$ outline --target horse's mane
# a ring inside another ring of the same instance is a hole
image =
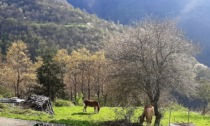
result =
[[[152,104],[147,104],[149,105],[145,105],[144,109],[154,107]]]

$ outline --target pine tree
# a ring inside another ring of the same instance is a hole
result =
[[[43,95],[50,97],[53,101],[56,97],[59,97],[63,95],[64,93],[64,86],[62,78],[63,72],[60,68],[59,64],[58,64],[54,61],[53,60],[53,56],[48,54],[48,55],[43,56],[43,65],[39,68],[37,70],[37,77],[39,82],[41,86],[41,88],[38,88],[37,91],[38,92]]]

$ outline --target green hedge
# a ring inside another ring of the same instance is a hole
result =
[[[56,99],[54,103],[53,104],[54,106],[59,107],[64,107],[67,106],[65,107],[73,106],[75,105],[71,102],[66,100],[58,99]]]

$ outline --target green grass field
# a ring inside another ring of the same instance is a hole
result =
[[[88,107],[86,113],[83,112],[83,108],[82,106],[62,107],[53,107],[55,114],[54,116],[46,114],[47,113],[42,112],[38,112],[31,110],[26,110],[18,109],[15,107],[1,107],[0,105],[0,116],[3,117],[15,118],[29,120],[35,120],[43,122],[59,123],[74,126],[96,126],[101,125],[102,122],[109,121],[113,121],[118,119],[122,119],[124,114],[125,114],[125,111],[121,111],[122,109],[120,108],[102,107],[100,113],[94,113],[94,112],[93,108]],[[187,109],[180,107],[171,110],[171,117],[170,121],[171,123],[180,122],[188,122],[188,113]],[[189,121],[196,125],[197,126],[209,126],[210,124],[210,116],[202,116],[198,113],[192,112],[190,112],[190,116]],[[164,115],[161,121],[161,126],[168,126],[169,122],[169,110],[165,110],[163,111]],[[138,116],[142,113],[143,109],[141,108],[137,108],[134,113],[131,119],[133,123],[134,122],[138,122]],[[155,118],[154,116],[153,120],[153,122]]]

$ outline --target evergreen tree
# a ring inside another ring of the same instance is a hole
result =
[[[41,86],[42,87],[37,88],[37,90],[36,91],[41,94],[50,97],[53,101],[56,97],[60,97],[63,96],[64,92],[64,84],[62,78],[63,72],[59,65],[54,61],[53,60],[53,56],[49,54],[48,54],[44,56],[43,57],[43,65],[39,68],[37,70],[37,77],[39,82]]]

